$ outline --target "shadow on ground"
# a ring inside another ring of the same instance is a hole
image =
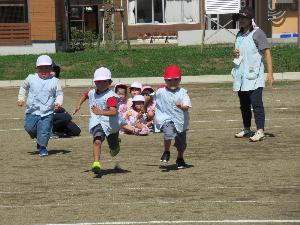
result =
[[[100,173],[99,174],[95,174],[95,177],[93,178],[101,178],[103,176],[113,174],[123,174],[130,173],[131,171],[124,169],[123,169],[120,167],[117,166],[112,169],[101,169]],[[93,172],[90,170],[86,170],[83,172]]]
[[[160,165],[159,167],[161,170],[161,172],[168,172],[178,170],[186,169],[194,167],[195,166],[186,164],[185,168],[179,169],[178,169],[176,164],[171,164],[173,165]]]
[[[64,154],[67,154],[71,152],[72,151],[66,150],[48,150],[48,155]],[[37,151],[33,151],[31,152],[27,152],[28,154],[33,155],[37,155],[40,153]]]

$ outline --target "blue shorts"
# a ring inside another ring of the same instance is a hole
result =
[[[186,131],[180,132],[182,133],[177,132],[177,131],[173,122],[171,121],[167,122],[165,122],[162,127],[162,129],[161,129],[164,134],[164,139],[166,140],[170,140],[175,139],[175,141],[174,145],[177,149],[179,151],[183,151],[185,150],[187,146],[186,137]]]

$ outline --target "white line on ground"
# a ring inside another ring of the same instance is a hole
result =
[[[205,123],[218,122],[216,123],[223,122],[239,122],[243,120],[237,119],[229,119],[227,120],[196,120],[191,122],[200,123]],[[267,120],[265,121],[280,120],[297,120],[297,118],[269,118],[264,120]]]
[[[46,193],[54,193],[75,192],[92,192],[96,193],[104,190],[96,189],[64,189],[58,190],[60,189],[57,189],[53,190],[37,190],[15,191],[6,191],[4,190],[0,191],[0,194],[27,194]],[[203,187],[199,188],[199,190],[208,189],[248,189],[246,190],[253,189],[257,190],[284,189],[300,189],[300,185],[292,185],[288,186],[237,186],[213,186]],[[115,189],[113,188],[109,189],[105,189],[105,191],[116,191],[116,190],[120,191],[124,190],[126,191],[147,190],[153,191],[162,190],[179,190],[178,188],[170,187],[129,187],[125,188],[119,188]],[[191,190],[188,187],[187,190]],[[190,188],[194,190],[196,189],[192,188]],[[182,188],[179,189],[182,190]]]
[[[158,201],[154,201],[128,202],[101,202],[101,205],[105,206],[106,205],[116,205],[120,206],[125,205],[123,206],[134,205],[153,205],[164,204],[162,205],[171,204],[179,204],[183,205],[185,204],[189,205],[194,204],[231,204],[235,203],[240,204],[274,204],[281,203],[279,204],[286,203],[294,203],[299,204],[300,202],[298,201],[267,201],[245,200],[246,201],[237,200],[230,201],[226,200],[204,201],[189,201],[185,202],[179,201],[164,201],[156,200]],[[0,208],[22,208],[43,207],[62,207],[79,206],[98,205],[99,203],[97,202],[93,203],[89,202],[79,203],[69,203],[71,202],[64,203],[56,202],[58,203],[48,204],[37,204],[29,205],[31,204],[25,205],[0,205]]]
[[[0,129],[0,132],[15,131],[24,131],[24,128],[15,128],[11,129]]]
[[[239,122],[242,120],[233,119],[229,119],[227,120],[196,120],[191,122],[196,123],[202,123],[223,122]],[[13,131],[22,131],[25,129],[21,128],[13,128],[11,129],[0,129],[0,132]],[[266,119],[266,121],[277,120],[297,120],[297,118],[269,118],[271,119]],[[204,129],[207,130],[220,130],[237,129],[241,129],[239,128],[212,128],[210,129]],[[20,119],[24,119],[22,118],[6,118],[9,119],[13,119],[15,120]],[[276,126],[276,125],[269,128],[275,127],[274,128],[284,127],[282,126]],[[293,126],[287,126],[290,127],[295,127],[300,126],[300,125],[297,125]],[[75,137],[73,138],[77,138],[79,137]],[[190,131],[192,131],[191,129]]]
[[[192,224],[190,223],[199,224],[203,224],[222,223],[226,224],[224,223],[230,224],[234,223],[237,224],[258,223],[269,223],[267,224],[274,223],[299,223],[300,221],[300,220],[180,220],[175,221],[169,220],[171,221],[119,221],[103,222],[83,223],[63,224],[46,224],[49,225],[120,225],[141,224]]]
[[[212,110],[202,110],[200,111],[213,112],[224,112],[224,110],[214,109],[210,109]]]

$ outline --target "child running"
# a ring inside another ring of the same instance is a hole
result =
[[[170,158],[170,152],[171,140],[175,138],[175,143],[174,145],[177,149],[178,153],[176,163],[178,169],[185,168],[186,166],[183,155],[185,150],[187,146],[186,137],[186,132],[188,128],[189,116],[188,111],[191,106],[191,102],[187,92],[188,91],[178,85],[180,85],[181,77],[182,73],[179,67],[175,65],[172,65],[165,68],[164,75],[164,79],[167,86],[158,89],[155,95],[156,105],[154,124],[157,129],[161,130],[164,134],[164,151],[161,157],[161,162],[167,163]]]
[[[100,156],[101,152],[101,146],[106,137],[110,149],[110,153],[113,158],[118,154],[120,150],[119,141],[119,131],[120,127],[119,123],[118,106],[118,97],[109,87],[112,82],[111,77],[111,71],[105,67],[101,67],[95,71],[93,80],[96,86],[96,89],[90,90],[88,93],[89,104],[91,116],[89,122],[89,130],[93,137],[93,153],[94,161],[92,165],[92,170],[95,174],[99,174],[101,170]]]
[[[25,104],[26,93],[28,92],[28,96],[26,104],[25,129],[32,139],[37,138],[37,149],[40,156],[47,156],[48,154],[47,146],[50,138],[53,124],[53,117],[54,109],[57,110],[62,106],[63,100],[63,92],[60,85],[59,80],[51,74],[52,70],[52,59],[46,55],[42,55],[38,57],[36,64],[36,73],[28,75],[24,82],[21,86],[19,92],[18,98],[17,105],[21,107]]]

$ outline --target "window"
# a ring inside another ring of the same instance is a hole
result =
[[[27,2],[26,0],[3,0],[1,1],[0,2],[0,23],[27,23],[28,21]]]
[[[199,23],[199,0],[128,0],[128,24],[138,24],[149,23],[153,24],[168,23]]]
[[[82,6],[71,6],[70,21],[70,27],[73,27],[78,29],[84,31],[84,7]]]

